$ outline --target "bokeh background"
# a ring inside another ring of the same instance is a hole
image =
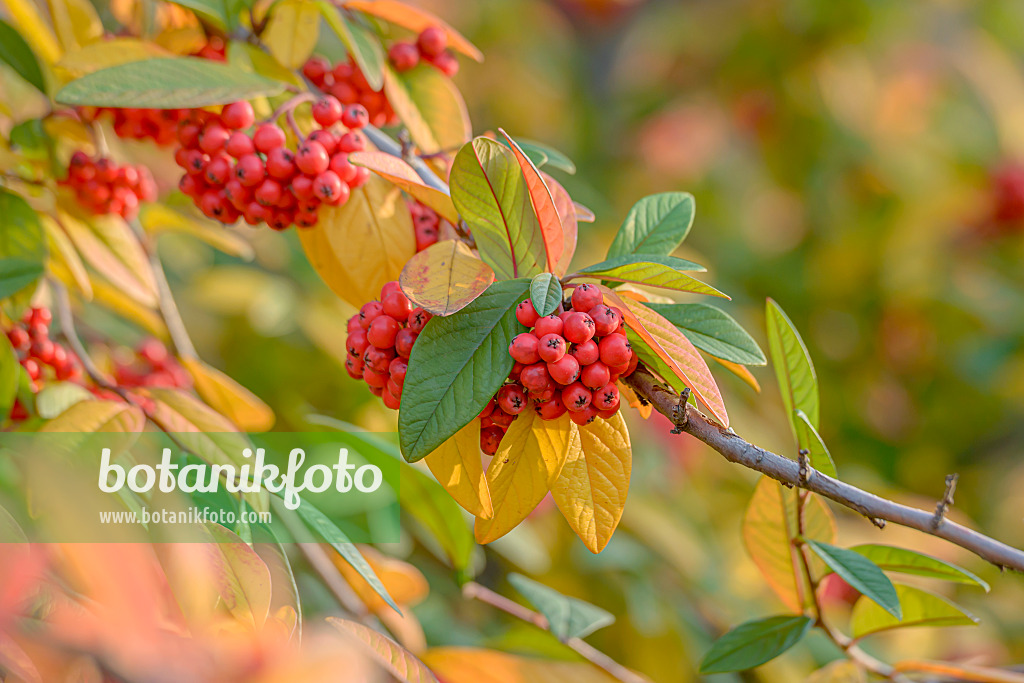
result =
[[[764,297],[776,298],[804,335],[822,384],[822,430],[844,480],[931,509],[949,472],[961,473],[953,515],[1019,547],[1024,544],[1024,173],[1015,165],[1024,158],[1024,3],[1014,0],[895,3],[855,0],[439,0],[421,2],[465,33],[487,54],[484,64],[465,63],[456,80],[467,100],[476,132],[498,128],[553,145],[577,162],[576,176],[553,171],[575,198],[595,210],[597,222],[582,226],[577,264],[599,261],[631,203],[649,193],[682,189],[696,196],[697,220],[680,254],[710,265],[709,281],[735,298],[724,306],[764,345]],[[616,613],[619,622],[589,638],[598,648],[657,681],[689,681],[709,643],[731,624],[783,611],[742,550],[740,520],[756,479],[687,437],[672,437],[664,420],[633,417],[634,473],[624,521],[606,551],[594,557],[577,541],[553,505],[545,504],[517,532],[479,552],[480,580],[511,595],[501,576],[517,570]],[[329,415],[373,429],[394,429],[395,416],[343,371],[346,310],[307,265],[294,236],[245,229],[255,248],[254,261],[233,260],[187,238],[165,237],[162,249],[200,354],[261,396],[278,412],[277,429],[303,431],[311,414]],[[837,510],[842,545],[868,541],[904,545],[961,563],[993,584],[991,596],[971,587],[929,586],[964,605],[984,621],[978,628],[919,629],[868,639],[866,648],[883,656],[955,658],[1003,666],[1024,662],[1024,582],[937,540],[899,529],[877,530],[864,520]],[[545,633],[459,599],[457,586],[445,568],[410,540],[382,550],[414,562],[431,579],[431,597],[415,609],[431,644],[480,644],[570,660],[574,654]],[[755,368],[761,395],[724,371],[719,376],[737,432],[781,454],[794,451],[771,368]],[[734,680],[796,680],[839,654],[816,636],[780,660]],[[309,612],[315,614],[322,589],[310,584]]]

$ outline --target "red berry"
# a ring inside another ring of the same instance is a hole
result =
[[[355,358],[362,358],[369,344],[366,330],[359,328],[349,334],[346,345],[348,353]]]
[[[391,362],[396,356],[394,349],[390,348],[385,349],[376,347],[371,344],[367,348],[363,356],[363,360],[366,365],[375,372],[380,373],[386,373]]]
[[[608,384],[610,380],[610,371],[607,365],[599,361],[582,368],[580,380],[584,385],[591,389],[598,389]]]
[[[428,56],[435,57],[439,55],[444,51],[448,44],[447,35],[442,28],[435,26],[431,26],[421,32],[417,39],[417,46],[422,54]]]
[[[395,346],[398,355],[404,358],[409,358],[418,335],[410,329],[407,328],[400,331],[396,337]]]
[[[346,106],[342,115],[341,121],[344,126],[352,130],[360,129],[367,125],[369,121],[369,115],[366,108],[362,105],[358,104],[351,104]]]
[[[281,199],[283,189],[277,181],[272,179],[265,179],[256,189],[254,195],[256,201],[265,206],[276,206]]]
[[[423,308],[417,307],[410,314],[408,321],[408,328],[414,332],[418,333],[422,331],[428,321],[434,316]]]
[[[420,56],[417,48],[414,44],[404,41],[400,41],[393,44],[388,53],[389,60],[394,67],[396,71],[403,72],[411,69],[415,67],[419,61]]]
[[[286,139],[284,131],[276,125],[268,123],[258,126],[253,137],[254,143],[257,150],[265,154],[276,148],[284,146]]]
[[[584,343],[592,339],[595,334],[595,325],[594,321],[588,314],[579,312],[572,312],[564,319],[564,329],[563,333],[567,341],[575,344]]]
[[[222,185],[226,184],[231,175],[232,168],[231,163],[226,156],[221,155],[213,158],[206,166],[204,173],[205,180],[212,185]]]
[[[338,151],[345,153],[349,153],[361,151],[365,150],[365,140],[358,132],[349,132],[341,136],[338,145]]]
[[[603,298],[600,290],[597,286],[585,283],[578,286],[574,289],[571,299],[572,307],[575,311],[589,311],[603,302]]]
[[[380,300],[383,301],[389,295],[393,293],[402,293],[402,289],[400,283],[397,281],[389,281],[382,286],[380,296]]]
[[[568,353],[574,357],[579,362],[581,366],[589,365],[599,360],[600,354],[597,342],[592,339],[580,344],[574,344]]]
[[[409,300],[402,291],[391,292],[382,298],[382,305],[385,313],[400,322],[404,322],[408,319],[413,307]]]
[[[515,314],[518,321],[522,324],[528,327],[533,327],[539,317],[529,298],[517,305]]]
[[[253,154],[255,151],[255,147],[251,137],[243,132],[235,131],[228,139],[225,145],[225,151],[232,157],[238,159],[248,154]]]
[[[602,304],[588,310],[588,314],[594,322],[596,335],[602,337],[612,334],[618,327],[622,319],[621,313],[615,308]]]
[[[303,211],[296,212],[295,219],[296,225],[302,228],[309,228],[315,226],[318,221],[319,216],[315,213]]]
[[[179,127],[177,133],[177,139],[182,146],[187,149],[194,149],[198,148],[199,142],[199,136],[201,131],[201,127],[194,123],[188,123]]]
[[[639,362],[639,358],[635,352],[631,352],[631,357],[628,365],[626,370],[621,373],[621,377],[627,377],[633,373],[636,369]]]
[[[376,301],[366,302],[361,308],[359,315],[360,323],[364,330],[368,330],[373,320],[383,313],[383,308],[380,302]]]
[[[404,385],[404,380],[406,376],[408,367],[407,360],[400,357],[395,357],[389,365],[389,372],[393,381],[400,387]]]
[[[214,121],[206,125],[200,134],[199,141],[199,146],[202,151],[211,155],[215,154],[223,149],[230,135],[229,131],[219,123]]]
[[[27,347],[30,342],[28,333],[23,328],[14,328],[7,333],[8,338],[13,347],[17,350],[21,350],[26,347]]]
[[[249,187],[253,187],[260,184],[265,179],[265,169],[262,161],[256,154],[251,154],[243,156],[239,159],[235,167],[235,176],[243,186]]]
[[[619,391],[615,384],[609,383],[593,391],[591,404],[601,411],[614,411],[619,407],[620,397]]]
[[[386,385],[388,380],[388,375],[386,374],[377,372],[368,365],[365,365],[363,373],[363,378],[370,386],[383,389]]]
[[[592,392],[588,389],[578,382],[574,382],[562,390],[562,401],[566,408],[571,412],[576,412],[585,409],[590,405],[592,398]]]
[[[509,353],[516,362],[522,363],[528,365],[536,363],[541,359],[538,353],[539,340],[533,334],[527,333],[521,333],[515,337],[509,346]]]
[[[396,337],[401,329],[398,321],[388,315],[384,314],[375,318],[372,322],[367,332],[367,337],[371,344],[379,348],[387,348],[395,346],[396,342]]]
[[[566,354],[567,348],[566,341],[561,335],[555,334],[548,334],[539,338],[537,353],[541,359],[547,363],[556,363]]]
[[[266,160],[266,172],[273,178],[286,181],[291,179],[296,173],[295,157],[290,150],[282,147],[278,147],[273,149],[267,153]]]
[[[508,379],[518,382],[522,371],[525,367],[523,363],[518,362],[514,362],[513,366],[508,375]]]
[[[331,95],[327,95],[315,101],[312,107],[312,115],[315,121],[320,125],[325,128],[332,126],[338,122],[342,116],[342,104],[337,98]]]
[[[184,155],[184,167],[187,173],[194,175],[200,174],[205,169],[205,155],[199,150],[190,150],[187,154]]]
[[[362,374],[365,368],[365,367],[361,360],[351,358],[347,358],[345,362],[345,368],[349,375],[354,379],[362,379]]]
[[[329,166],[330,170],[336,173],[343,183],[351,183],[356,177],[358,169],[347,159],[347,154],[339,153],[332,156]]]
[[[327,130],[321,129],[312,131],[306,141],[316,142],[325,148],[329,155],[333,154],[336,150],[338,143],[338,138],[334,134]]]
[[[316,176],[313,187],[315,196],[329,204],[339,203],[348,199],[348,186],[343,184],[338,176],[333,171],[327,170]]]
[[[543,337],[550,334],[561,335],[564,327],[563,322],[557,315],[550,315],[545,317],[536,319],[535,326],[533,334],[539,338]]]
[[[395,396],[390,390],[393,383],[389,380],[384,391],[382,392],[381,397],[383,402],[386,407],[392,410],[400,410],[400,398]]]
[[[366,184],[370,176],[370,171],[367,167],[359,166],[355,168],[354,177],[348,184],[351,189],[356,189]]]
[[[490,426],[481,430],[480,439],[480,447],[483,452],[488,455],[493,455],[497,450],[504,433],[500,427],[494,426]]]
[[[327,170],[329,166],[330,158],[323,146],[316,142],[307,140],[304,144],[300,146],[295,157],[295,165],[304,173],[314,176]]]
[[[305,76],[315,83],[322,82],[326,74],[330,69],[329,62],[323,58],[313,56],[304,65],[302,71]]]
[[[613,334],[602,339],[599,344],[600,360],[607,366],[614,366],[623,365],[629,363],[632,352],[630,345],[625,335]]]
[[[233,130],[240,130],[248,128],[254,124],[255,118],[252,105],[247,101],[240,101],[229,104],[225,106],[221,114],[221,119],[226,127]]]
[[[508,413],[503,410],[502,411],[499,406],[490,414],[489,419],[496,425],[506,428],[513,422],[516,416]]]
[[[551,386],[553,382],[552,378],[545,363],[537,362],[526,367],[521,371],[519,380],[528,390],[540,392]]]
[[[598,414],[598,410],[591,405],[584,408],[578,411],[573,412],[569,412],[570,419],[576,424],[580,426],[583,426],[592,422]]]
[[[561,359],[554,363],[548,363],[547,366],[548,371],[553,380],[559,384],[565,386],[571,384],[577,380],[580,374],[580,367],[578,362],[570,355],[566,354]]]
[[[496,403],[503,411],[511,415],[517,415],[523,411],[527,404],[526,396],[521,387],[516,384],[506,384],[500,388],[496,395]]]
[[[535,410],[540,417],[545,420],[553,420],[558,418],[566,412],[566,408],[561,399],[560,391],[555,396],[549,400],[539,403],[535,406]]]

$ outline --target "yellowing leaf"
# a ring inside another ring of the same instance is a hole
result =
[[[312,53],[317,41],[319,28],[320,12],[316,4],[307,0],[285,0],[274,5],[262,40],[270,52],[283,66],[294,69],[300,67]]]
[[[804,683],[866,683],[867,679],[865,672],[854,661],[843,659],[832,662],[809,676]]]
[[[225,374],[196,358],[184,357],[179,360],[192,377],[196,391],[204,401],[221,414],[228,418],[239,430],[247,432],[262,432],[271,428],[275,420],[273,412],[266,404],[250,391]]]
[[[93,294],[89,278],[81,258],[68,237],[57,223],[49,216],[40,214],[40,219],[48,238],[51,256],[56,258],[66,269],[69,277],[80,290],[86,299],[91,299]],[[49,267],[54,268],[52,261]]]
[[[128,296],[146,306],[155,307],[157,303],[156,283],[152,270],[145,254],[129,227],[122,219],[113,217],[99,217],[89,226],[65,214],[61,214],[61,223],[85,260],[99,273]]]
[[[626,502],[631,471],[631,449],[629,435],[621,413],[617,413],[608,420],[598,418],[592,423],[573,429],[574,438],[561,473],[551,490],[554,500],[569,524],[591,552],[599,553],[609,541],[619,522]]]
[[[472,130],[467,107],[460,93],[451,80],[430,64],[421,64],[408,71],[398,74],[388,66],[384,71],[384,90],[392,107],[408,130],[413,142],[427,155],[457,148],[472,138]]]
[[[396,604],[400,606],[414,606],[423,600],[429,592],[427,580],[419,570],[411,564],[386,556],[369,546],[360,545],[359,550]],[[374,613],[394,613],[392,609],[369,584],[358,571],[337,552],[331,551],[331,559],[336,568],[367,608]]]
[[[565,462],[572,440],[572,424],[566,414],[554,421],[543,420],[532,410],[524,410],[510,426],[485,472],[495,514],[489,519],[477,518],[474,531],[478,543],[489,543],[505,535],[519,524],[542,500],[558,477]]]
[[[411,196],[434,210],[451,223],[457,223],[460,218],[449,194],[425,184],[413,167],[398,157],[380,151],[364,151],[350,154],[349,159],[352,164],[366,167],[383,178],[392,182]]]
[[[748,552],[768,583],[787,607],[796,612],[802,612],[807,595],[797,553],[791,541],[799,534],[797,515],[797,490],[783,488],[781,484],[767,477],[761,477],[745,513],[742,530],[743,540]],[[835,522],[831,512],[818,496],[810,493],[805,504],[802,534],[805,538],[834,544],[836,533]],[[812,561],[812,568],[817,576],[823,572],[822,563],[815,557]]]
[[[329,616],[326,621],[340,631],[351,636],[390,674],[403,683],[437,683],[437,679],[426,665],[405,649],[386,636],[358,623]]]
[[[748,384],[755,392],[760,393],[761,389],[760,384],[747,367],[734,362],[712,356],[715,361],[727,369]]]
[[[856,640],[871,634],[894,629],[921,626],[941,627],[946,626],[972,626],[978,624],[978,619],[942,597],[911,586],[895,584],[902,612],[902,620],[898,620],[873,601],[862,596],[855,605],[851,617],[851,634]]]
[[[219,524],[211,523],[207,527],[215,542],[207,546],[219,555],[214,558],[215,579],[219,594],[228,610],[234,615],[257,627],[261,627],[268,617],[271,603],[271,576],[269,568],[255,551],[234,533]]]
[[[55,71],[66,82],[104,68],[154,57],[171,56],[168,52],[153,43],[134,38],[120,37],[104,41],[91,43],[75,50],[66,52],[55,66]]]
[[[399,280],[403,291],[417,305],[436,315],[449,315],[464,308],[486,290],[495,279],[494,270],[474,255],[466,244],[458,240],[446,240],[437,243],[418,253],[410,259],[403,269]]]
[[[499,128],[499,133],[505,138],[521,169],[534,212],[537,218],[547,255],[548,270],[554,271],[557,265],[562,259],[562,254],[565,244],[561,220],[552,193],[537,168],[520,147],[505,131]]]
[[[39,432],[80,432],[84,433],[109,432],[135,433],[141,432],[145,425],[145,416],[139,408],[131,404],[113,401],[84,401],[74,405],[56,418],[46,423]]]
[[[641,401],[631,387],[621,380],[617,382],[620,393],[620,397],[631,407],[637,409],[638,412],[645,420],[649,418],[653,411],[653,405],[648,401]]]
[[[365,186],[354,191],[346,204],[340,207],[325,207],[321,209],[319,223],[312,228],[298,231],[306,255],[313,267],[336,294],[356,307],[377,298],[383,285],[389,281],[398,279],[404,265],[415,253],[414,229],[409,211],[398,190],[381,178],[371,177]]]
[[[395,0],[349,0],[342,4],[348,9],[364,12],[418,33],[429,27],[436,26],[444,30],[451,48],[479,62],[483,61],[483,55],[476,47],[449,25],[435,15],[418,7]]]
[[[583,662],[551,661],[520,656],[499,651],[464,647],[431,648],[423,656],[423,661],[446,683],[614,683],[618,680],[592,664]]]
[[[148,307],[144,306],[128,296],[120,289],[103,280],[94,278],[90,280],[93,301],[117,313],[124,318],[133,322],[164,342],[169,340],[169,334],[162,317]]]
[[[103,35],[103,28],[98,15],[92,5],[86,0],[47,0],[52,21],[58,38],[66,51],[75,50],[96,40]]]
[[[494,516],[490,491],[483,470],[480,446],[480,421],[474,419],[423,459],[433,475],[457,503],[476,517],[488,519]]]
[[[3,4],[7,7],[14,24],[19,30],[22,36],[40,58],[49,64],[56,62],[61,55],[61,49],[51,28],[41,16],[32,0],[2,0]]]
[[[254,252],[250,243],[227,227],[214,227],[208,223],[201,223],[182,213],[161,204],[153,203],[143,205],[139,215],[139,221],[147,232],[158,235],[168,231],[192,236],[227,254],[249,260],[253,258]]]

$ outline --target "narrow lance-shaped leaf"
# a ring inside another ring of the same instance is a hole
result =
[[[745,365],[763,365],[767,362],[764,353],[753,338],[726,312],[715,306],[699,303],[672,304],[650,303],[647,306],[663,316],[680,330],[699,349],[717,358]]]
[[[29,286],[41,277],[47,254],[47,249],[42,226],[36,213],[21,197],[5,189],[0,188],[0,299],[6,298]]]
[[[701,662],[700,673],[707,674],[747,670],[761,665],[773,659],[791,648],[803,638],[813,625],[813,620],[808,617],[784,615],[744,623],[728,632],[714,643]]]
[[[437,679],[425,664],[400,645],[386,636],[362,624],[329,616],[326,620],[338,630],[353,636],[370,655],[401,683],[437,683]]]
[[[463,309],[488,288],[494,280],[494,272],[490,267],[474,255],[466,244],[458,240],[446,240],[437,243],[418,253],[408,261],[401,273],[399,281],[404,292],[415,304],[436,315],[446,316]]]
[[[316,4],[303,0],[283,0],[272,6],[270,18],[261,37],[268,50],[283,66],[293,69],[299,68],[308,59],[316,45],[320,22],[320,13]]]
[[[557,211],[561,221],[563,240],[563,248],[562,255],[552,271],[555,275],[562,277],[567,273],[576,250],[578,234],[579,205],[575,204],[565,188],[552,177],[542,172],[544,179],[552,193]]]
[[[530,292],[531,302],[540,317],[552,315],[562,301],[562,284],[552,273],[542,273],[535,276],[531,282]]]
[[[45,93],[45,81],[38,62],[29,45],[15,29],[5,21],[0,20],[0,59],[7,64],[21,77],[40,91]]]
[[[668,192],[649,196],[642,199],[633,206],[627,215],[608,251],[608,258],[636,253],[668,255],[678,248],[687,235],[692,225],[695,213],[694,197],[688,193],[678,192]]]
[[[450,79],[428,64],[421,64],[400,74],[390,67],[386,67],[384,73],[384,90],[390,104],[407,129],[412,140],[424,153],[431,154],[456,148],[472,139],[472,129],[467,107],[461,94]]]
[[[856,552],[809,539],[805,542],[825,563],[833,571],[852,587],[868,598],[872,600],[897,619],[901,618],[900,604],[895,588],[884,572],[866,557]]]
[[[0,413],[3,417],[0,422],[10,414],[16,396],[21,368],[15,351],[6,335],[0,337]],[[43,417],[54,417],[57,415],[51,415]]]
[[[702,294],[730,299],[727,295],[682,271],[701,271],[705,270],[702,266],[689,261],[668,256],[650,255],[624,255],[580,270],[580,276],[599,278],[610,281],[628,283],[677,291]]]
[[[571,638],[583,638],[601,628],[614,623],[615,617],[610,613],[590,603],[564,595],[557,591],[517,573],[510,573],[508,577],[509,583],[533,605],[548,621],[548,629],[563,642]]]
[[[897,584],[895,587],[902,610],[902,620],[897,619],[873,601],[863,598],[859,599],[855,605],[851,617],[850,627],[853,639],[859,639],[871,634],[899,628],[926,626],[934,627],[955,626],[973,626],[979,622],[976,618],[944,598],[918,588]]]
[[[792,418],[796,430],[798,449],[807,450],[810,463],[815,470],[833,478],[837,477],[837,471],[831,455],[826,445],[803,411],[796,409]]]
[[[561,220],[552,194],[537,168],[514,140],[499,128],[499,133],[505,138],[505,142],[512,151],[521,169],[542,236],[547,255],[547,268],[553,271],[561,260],[564,247],[564,239]]]
[[[362,72],[372,90],[379,91],[383,86],[384,80],[385,56],[379,40],[371,30],[359,23],[350,20],[341,10],[325,0],[314,0],[325,20],[341,41]]]
[[[979,586],[988,592],[990,588],[987,582],[965,569],[939,559],[908,549],[876,544],[866,544],[852,547],[850,550],[861,554],[886,571],[897,572],[965,584],[971,584]]]
[[[575,174],[576,170],[575,164],[568,156],[556,149],[546,144],[517,136],[516,142],[519,146],[534,162],[538,167],[549,166],[556,168],[570,174]],[[537,162],[538,158],[543,160],[543,163]]]
[[[810,424],[817,430],[819,423],[819,404],[817,380],[810,355],[795,327],[778,304],[769,297],[766,308],[766,320],[770,353],[782,394],[783,401],[795,438],[797,434],[793,411],[799,409],[805,413]]]

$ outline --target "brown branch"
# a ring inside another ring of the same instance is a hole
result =
[[[789,486],[794,486],[819,494],[872,520],[885,520],[941,538],[961,547],[999,567],[1024,572],[1024,552],[983,534],[946,519],[936,528],[933,524],[936,514],[891,501],[816,471],[801,485],[800,463],[761,448],[744,440],[732,431],[714,424],[691,405],[683,403],[675,391],[667,387],[644,367],[640,366],[625,381],[638,395],[650,401],[657,410],[671,420],[677,429],[687,433],[706,444],[730,461],[761,473]]]

